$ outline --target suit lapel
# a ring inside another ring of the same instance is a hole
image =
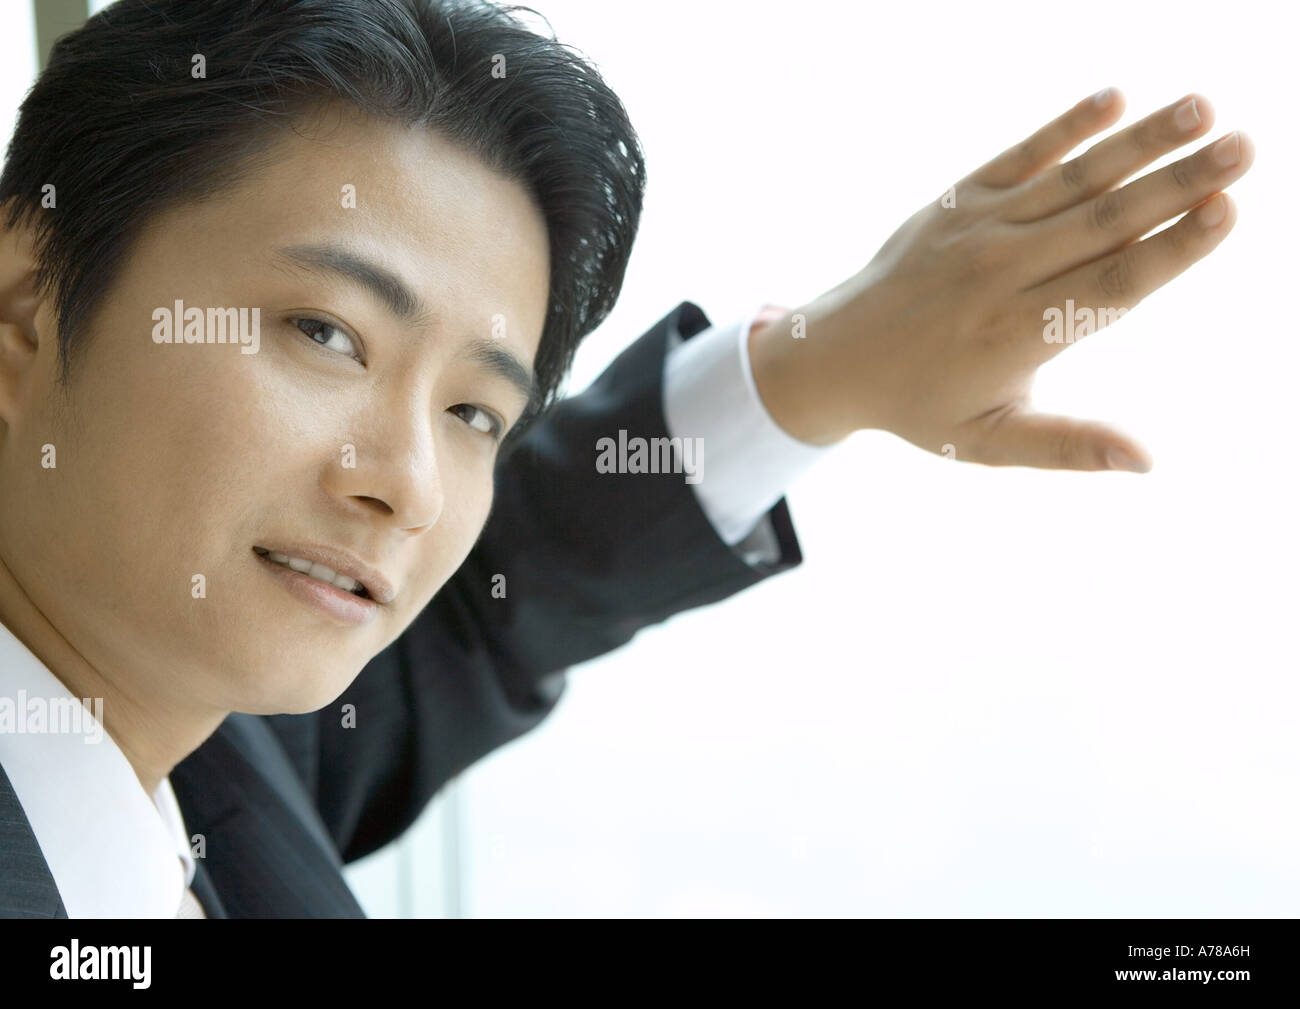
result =
[[[56,884],[38,844],[28,819],[4,770],[0,766],[0,861],[5,869],[0,875],[0,918],[67,918],[67,914]]]
[[[365,917],[342,874],[342,862],[311,801],[270,728],[257,716],[235,716],[227,720],[214,736],[174,770],[171,780],[190,835],[204,834],[204,857],[197,859],[192,889],[208,917]],[[4,770],[0,771],[0,918],[68,918],[66,909],[30,824]]]
[[[204,911],[208,918],[224,918],[229,917],[205,867],[202,860],[196,860],[196,872],[191,888],[195,896],[203,907]]]
[[[205,743],[175,768],[170,778],[192,840],[197,833],[204,837],[201,864],[206,871],[205,881],[228,917],[365,917],[343,876],[341,859],[311,799],[273,731],[259,715],[231,715]],[[194,893],[208,908],[196,874]]]

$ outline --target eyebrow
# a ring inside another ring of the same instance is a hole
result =
[[[398,275],[370,259],[341,247],[329,245],[301,245],[280,248],[275,252],[279,258],[295,265],[318,272],[327,272],[347,280],[363,288],[379,301],[390,313],[405,323],[416,325],[426,322],[434,317],[429,308]],[[536,379],[531,369],[509,350],[487,339],[475,338],[468,342],[461,355],[482,366],[490,373],[509,382],[531,403],[537,391]]]

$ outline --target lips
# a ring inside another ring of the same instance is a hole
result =
[[[282,566],[351,594],[383,604],[391,602],[396,594],[391,582],[379,571],[349,552],[336,548],[313,544],[272,544],[254,545],[253,551],[268,562]]]
[[[283,553],[269,551],[264,548],[255,548],[255,552],[274,563],[282,565],[320,581],[364,598],[369,598],[369,593],[361,583],[347,575],[336,572],[327,566],[302,558],[289,556]]]

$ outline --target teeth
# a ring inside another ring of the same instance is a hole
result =
[[[348,592],[356,592],[361,588],[361,584],[348,576],[338,573],[324,565],[301,558],[294,557],[278,552],[268,552],[265,556],[272,562],[282,565]]]

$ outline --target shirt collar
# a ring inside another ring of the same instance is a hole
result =
[[[0,710],[0,762],[27,817],[70,918],[131,917],[175,917],[184,890],[193,880],[195,867],[180,809],[168,779],[162,780],[152,797],[145,792],[128,760],[100,722],[4,624],[0,622],[0,706],[8,707],[9,721]],[[50,714],[70,698],[78,702],[62,731],[47,731],[56,721]]]

